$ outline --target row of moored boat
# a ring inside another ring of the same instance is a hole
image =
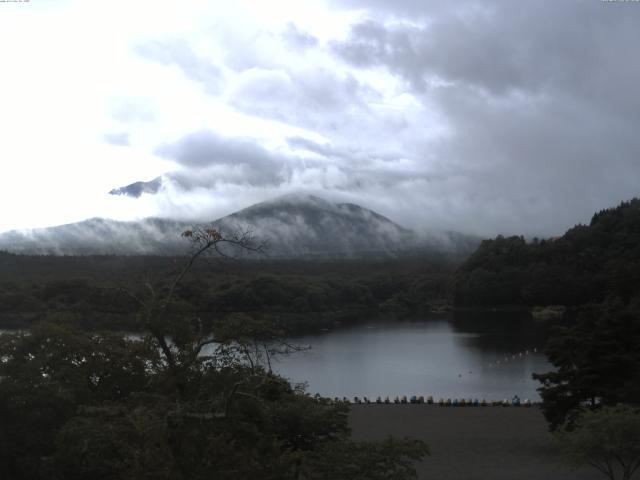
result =
[[[331,401],[335,403],[372,404],[420,404],[437,405],[445,407],[464,407],[469,406],[473,407],[498,406],[529,407],[534,404],[528,399],[520,400],[519,396],[514,396],[511,400],[505,399],[488,401],[485,399],[446,398],[448,399],[441,398],[436,402],[432,396],[409,396],[396,396],[392,398],[388,397],[383,398],[379,396],[374,400],[364,397],[355,396],[352,400],[347,397],[334,397]]]

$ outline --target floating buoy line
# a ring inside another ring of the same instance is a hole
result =
[[[504,357],[491,362],[486,365],[489,368],[494,368],[509,364],[528,357],[533,354],[537,353],[538,351],[537,347],[535,347],[530,350],[525,350],[511,355],[507,355]]]
[[[490,400],[475,398],[440,398],[436,401],[431,395],[427,396],[409,396],[404,395],[391,397],[387,396],[383,397],[377,396],[375,400],[371,399],[366,396],[361,397],[355,396],[352,398],[344,397],[323,397],[317,394],[313,397],[319,401],[337,404],[341,403],[354,404],[416,404],[435,405],[443,407],[484,407],[491,406],[514,407],[530,407],[539,404],[528,399],[521,400],[517,395],[510,400],[505,398],[501,400]],[[517,353],[503,357],[487,364],[486,368],[495,368],[513,363],[519,360],[525,359],[534,354],[538,353],[538,348],[534,346],[531,350],[527,349]],[[473,370],[469,370],[467,374],[473,374]],[[461,378],[463,376],[460,372],[457,377]]]

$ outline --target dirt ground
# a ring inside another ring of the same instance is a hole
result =
[[[424,405],[351,405],[350,422],[353,438],[357,440],[378,440],[390,435],[401,437],[408,436],[425,440],[429,445],[431,452],[417,467],[419,479],[462,480],[595,480],[604,478],[602,474],[588,467],[575,471],[562,464],[552,437],[548,434],[546,423],[539,408],[487,407],[444,407]]]

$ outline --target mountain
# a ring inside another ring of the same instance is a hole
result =
[[[144,193],[153,194],[157,193],[160,189],[162,185],[162,177],[159,177],[147,182],[138,181],[123,187],[111,190],[109,194],[113,195],[128,196],[138,198]]]
[[[179,235],[192,224],[165,219],[150,218],[135,222],[125,222],[99,218],[93,218],[84,221],[48,228],[12,231],[0,234],[0,249],[15,253],[53,255],[131,254],[153,254],[168,255],[185,251],[185,245]]]
[[[398,225],[382,215],[354,204],[335,204],[314,196],[300,195],[287,195],[274,200],[257,204],[214,222],[217,228],[223,231],[247,230],[254,232],[269,244],[269,254],[279,256],[326,256],[345,255],[349,256],[382,253],[388,254],[415,240],[413,232]]]
[[[314,196],[297,194],[284,196],[254,205],[212,222],[213,227],[225,234],[247,230],[258,239],[267,243],[269,257],[281,258],[304,257],[310,258],[391,257],[425,252],[455,254],[471,253],[479,243],[478,239],[453,232],[444,232],[422,237],[372,210],[350,203],[333,203]],[[98,218],[50,228],[8,232],[0,235],[0,248],[11,252],[60,255],[89,254],[156,254],[165,255],[185,253],[188,247],[179,234],[192,227],[194,223],[168,219],[150,218],[135,222],[123,222]]]

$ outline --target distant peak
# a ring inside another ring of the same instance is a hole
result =
[[[139,181],[120,188],[112,189],[109,193],[112,195],[128,196],[138,198],[144,193],[150,194],[154,194],[158,192],[162,185],[162,177],[157,177],[151,181],[145,182]]]

